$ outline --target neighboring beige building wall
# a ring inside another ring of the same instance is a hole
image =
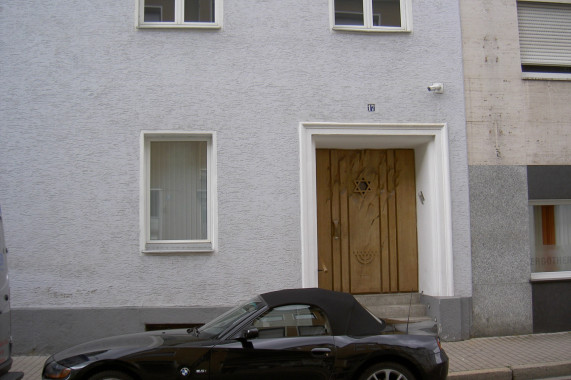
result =
[[[470,165],[562,165],[571,164],[571,81],[539,80],[522,79],[520,57],[516,0],[460,0],[463,40],[463,48],[466,103],[468,152]]]
[[[571,80],[538,80],[522,79],[517,9],[517,0],[459,0],[462,30],[470,192],[470,222],[473,295],[471,333],[472,337],[532,333],[534,328],[530,257],[528,185],[527,165],[571,165]]]

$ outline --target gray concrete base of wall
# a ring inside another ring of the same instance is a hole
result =
[[[72,309],[11,309],[12,333],[15,355],[36,355],[51,354],[83,342],[115,335],[141,332],[145,331],[147,325],[156,324],[201,324],[206,322],[229,309],[225,307],[182,308],[128,308]]]
[[[470,332],[472,313],[472,297],[437,297],[421,295],[421,302],[427,306],[427,314],[436,320],[439,326],[440,336],[443,341],[455,341],[470,339]]]
[[[148,308],[125,307],[127,308],[102,308],[90,309],[86,308],[70,309],[12,309],[12,334],[14,342],[14,355],[38,355],[51,354],[80,343],[111,336],[145,331],[147,325],[163,324],[167,325],[186,324],[191,325],[204,323],[228,310],[228,307]],[[441,338],[446,341],[464,340],[470,338],[471,298],[453,297],[434,297],[422,295],[421,302],[427,305],[429,315],[437,320],[441,329]]]

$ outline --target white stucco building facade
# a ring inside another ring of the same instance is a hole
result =
[[[84,3],[5,2],[0,10],[0,115],[0,195],[10,256],[14,337],[16,352],[47,352],[88,338],[144,329],[145,324],[199,323],[228,306],[261,292],[283,288],[319,286],[318,277],[315,149],[410,149],[415,155],[416,203],[416,227],[418,243],[418,287],[443,323],[443,331],[452,339],[467,338],[471,316],[472,281],[467,148],[459,8],[458,1],[400,0],[400,26],[341,26],[341,1],[277,1],[215,0],[213,18],[189,23],[182,21],[145,21],[143,0]],[[153,219],[163,185],[156,184],[154,142],[200,144],[202,165],[196,171],[206,195],[198,208],[185,213],[195,215],[203,229],[190,237],[165,238]],[[441,317],[438,304],[454,305],[453,312]],[[443,83],[443,94],[426,90],[432,83]]]

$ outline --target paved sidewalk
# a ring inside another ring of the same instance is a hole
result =
[[[443,345],[450,358],[449,379],[484,380],[538,379],[553,378],[571,380],[571,332],[562,333],[484,338],[477,338],[459,342],[444,342]],[[24,380],[40,380],[42,367],[48,356],[15,356],[12,371],[24,372]]]
[[[538,334],[517,336],[478,338],[457,342],[444,342],[443,346],[450,359],[449,378],[454,379],[540,379],[552,377],[571,379],[571,332],[549,334]]]
[[[44,362],[47,360],[48,356],[13,356],[13,364],[10,372],[23,372],[24,374],[23,380],[41,380],[41,376]]]

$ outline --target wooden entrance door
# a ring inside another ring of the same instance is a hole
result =
[[[414,150],[345,150],[317,149],[316,154],[318,234],[318,249],[319,287],[358,294],[418,291],[418,264],[416,222],[416,199]]]

